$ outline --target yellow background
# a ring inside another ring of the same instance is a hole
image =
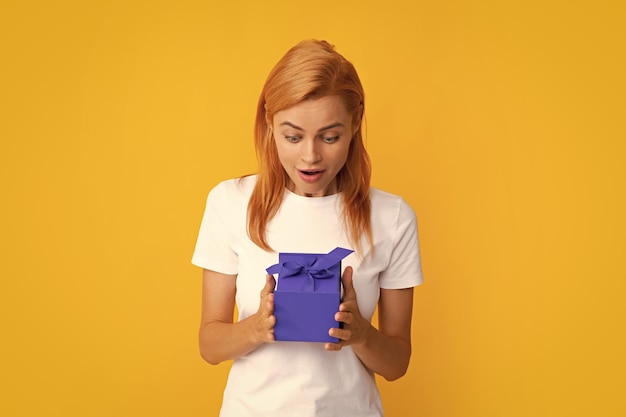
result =
[[[408,374],[398,382],[379,382],[388,416],[464,417],[469,416],[618,416],[626,414],[624,342],[625,168],[625,11],[620,1],[285,1],[4,1],[0,7],[0,171],[1,175],[0,414],[6,416],[216,416],[229,364],[213,367],[201,361],[197,348],[201,272],[189,264],[208,189],[223,179],[255,171],[251,134],[256,100],[269,69],[289,47],[304,38],[324,38],[335,44],[358,68],[366,90],[367,143],[374,163],[373,185],[404,196],[418,213],[426,283],[416,291],[413,338],[414,352]]]

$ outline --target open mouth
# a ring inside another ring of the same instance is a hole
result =
[[[317,174],[319,174],[323,172],[322,170],[300,170],[301,173],[307,176],[313,176]]]
[[[298,170],[300,178],[305,182],[308,183],[314,183],[318,181],[322,178],[324,171],[325,170],[321,170],[317,169],[319,170]]]

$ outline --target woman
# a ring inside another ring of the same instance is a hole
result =
[[[270,73],[259,99],[255,128],[255,144],[259,161],[259,174],[223,182],[210,191],[192,263],[203,268],[202,320],[199,337],[201,354],[211,365],[234,358],[224,395],[221,416],[383,416],[382,406],[374,377],[375,372],[390,381],[403,376],[408,366],[411,350],[410,336],[413,288],[422,282],[416,221],[413,211],[400,197],[370,188],[370,162],[363,143],[361,126],[364,110],[364,92],[354,67],[326,41],[303,41],[287,52]],[[274,342],[274,278],[264,273],[265,268],[277,262],[277,252],[326,253],[336,247],[352,248],[356,251],[342,261],[344,295],[335,319],[344,325],[329,330],[329,335],[338,339],[339,343]],[[379,309],[379,327],[373,327],[370,321],[377,304]],[[235,304],[239,313],[239,321],[233,322]]]

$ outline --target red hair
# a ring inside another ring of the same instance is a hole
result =
[[[282,202],[287,181],[287,175],[280,163],[271,128],[271,124],[274,114],[304,101],[330,95],[337,95],[343,98],[347,111],[353,118],[352,125],[357,127],[352,139],[346,163],[336,176],[337,190],[342,193],[343,219],[350,240],[357,252],[362,252],[361,238],[364,234],[372,247],[370,188],[371,163],[363,142],[361,124],[364,112],[364,91],[354,66],[341,55],[326,41],[308,40],[301,42],[289,50],[270,72],[259,98],[255,124],[255,145],[259,166],[258,179],[248,205],[248,233],[252,241],[264,250],[271,250],[266,238],[266,228],[268,223],[276,214]]]

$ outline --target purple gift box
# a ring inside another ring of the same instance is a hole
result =
[[[276,318],[276,324],[274,328],[275,340],[280,341],[338,342],[338,339],[328,336],[329,328],[340,328],[340,323],[333,319],[339,308],[341,295],[341,260],[354,251],[342,248],[337,248],[327,254],[287,253],[279,253],[279,263],[268,268],[267,272],[271,274],[278,274],[277,286],[274,292],[274,314]]]

